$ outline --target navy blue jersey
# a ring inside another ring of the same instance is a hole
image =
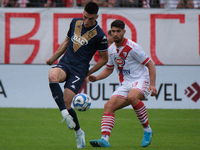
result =
[[[99,26],[97,22],[96,21],[96,25],[90,28],[85,28],[83,25],[83,19],[81,18],[76,18],[71,21],[69,30],[67,36],[69,39],[69,43],[66,52],[60,61],[63,63],[69,64],[71,68],[79,72],[88,74],[87,73],[89,68],[89,63],[93,56],[97,50],[102,51],[107,51],[108,45],[106,36],[102,29]]]

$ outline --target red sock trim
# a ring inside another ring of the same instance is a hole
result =
[[[144,106],[144,103],[140,100],[138,103],[133,106],[132,104],[132,106],[134,110],[137,110]]]
[[[112,133],[105,131],[101,133],[103,134],[101,135],[106,135],[110,137],[110,134]]]
[[[111,116],[115,117],[115,113],[109,112],[105,112],[104,111],[103,116],[105,115],[106,116]]]
[[[141,125],[145,128],[146,127],[148,127],[149,123],[147,119],[147,122],[144,124]]]

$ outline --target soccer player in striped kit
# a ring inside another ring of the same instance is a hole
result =
[[[93,147],[110,147],[109,138],[113,127],[115,123],[115,111],[131,104],[139,120],[143,127],[144,131],[142,142],[142,147],[147,147],[151,142],[152,135],[153,133],[148,121],[148,118],[146,108],[142,100],[146,98],[149,94],[154,97],[157,93],[155,86],[156,75],[156,71],[155,67],[153,63],[138,44],[124,37],[125,31],[125,25],[123,21],[119,20],[116,20],[111,23],[111,33],[114,40],[114,43],[109,47],[108,52],[109,58],[106,67],[100,74],[96,76],[92,75],[88,76],[88,80],[92,82],[103,79],[109,76],[113,72],[114,68],[116,69],[118,74],[121,85],[112,95],[109,101],[107,101],[104,107],[104,112],[101,123],[101,130],[102,136],[100,140],[91,140],[90,143]]]

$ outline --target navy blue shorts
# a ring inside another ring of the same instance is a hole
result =
[[[85,72],[84,74],[77,71],[70,67],[71,66],[60,62],[55,66],[52,68],[61,68],[64,72],[65,70],[65,72],[67,76],[65,80],[64,88],[67,88],[71,90],[76,94],[78,93],[84,82],[87,75]]]

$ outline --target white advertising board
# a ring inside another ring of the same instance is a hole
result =
[[[159,9],[113,8],[115,9],[107,8],[100,8],[99,12],[98,23],[101,26],[105,33],[110,29],[110,24],[113,20],[118,19],[123,20],[126,25],[126,37],[131,39],[139,43],[147,54],[153,61],[157,65],[200,65],[200,13],[199,9],[192,9],[188,10],[182,9]],[[10,8],[0,8],[0,52],[0,63],[4,64],[44,64],[46,59],[52,55],[66,36],[72,18],[77,17],[82,17],[83,8],[26,8],[22,9]]]
[[[14,107],[37,108],[57,108],[57,106],[53,99],[49,88],[48,77],[48,72],[51,67],[44,65],[0,65],[0,107]],[[200,109],[200,66],[156,66],[157,74],[156,86],[158,93],[156,97],[149,96],[147,100],[144,100],[144,102],[148,108],[175,109]],[[92,99],[92,103],[91,108],[103,108],[105,103],[110,97],[113,91],[119,86],[118,77],[115,72],[107,78],[103,80],[93,83],[87,83],[81,91],[88,94]],[[100,71],[94,74],[98,74],[101,70]],[[131,108],[129,105],[127,108]],[[60,85],[63,87],[63,84]]]

